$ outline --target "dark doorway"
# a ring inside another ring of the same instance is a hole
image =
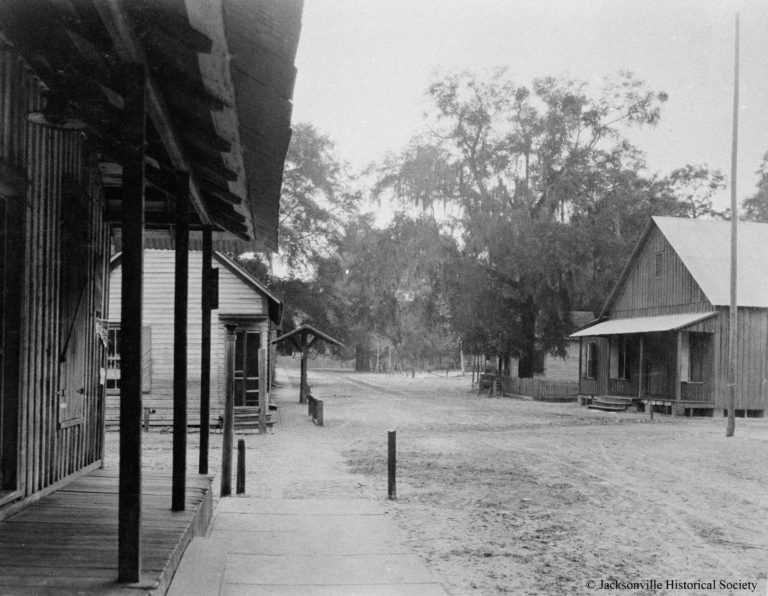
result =
[[[261,346],[261,340],[260,333],[246,330],[236,331],[234,384],[235,392],[234,406],[259,406],[259,350]]]

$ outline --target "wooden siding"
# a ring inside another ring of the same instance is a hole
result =
[[[659,230],[654,227],[641,250],[634,261],[628,275],[618,292],[610,311],[610,318],[624,318],[693,312],[706,312],[714,309],[680,259]],[[661,276],[655,276],[655,261],[657,252],[663,255],[663,272]]]
[[[768,310],[755,308],[740,308],[738,312],[738,330],[736,410],[768,410]],[[714,321],[717,329],[713,337],[714,379],[714,402],[717,409],[726,409],[728,389],[728,357],[729,313],[728,308],[723,307]]]
[[[144,395],[144,406],[157,410],[150,418],[152,425],[171,425],[172,418],[174,273],[175,251],[146,249],[144,255],[145,261],[144,292],[144,325],[150,327],[152,338],[151,367],[151,390]],[[268,347],[269,324],[267,320],[268,303],[263,296],[222,265],[219,269],[219,309],[213,311],[211,330],[211,399],[210,422],[215,425],[223,410],[225,383],[224,369],[225,331],[223,320],[233,316],[241,323],[245,319],[259,320],[255,328],[261,331],[262,347]],[[202,252],[189,251],[188,343],[188,424],[198,426],[200,413],[200,379],[202,334],[201,301]],[[110,322],[120,325],[120,305],[121,269],[119,265],[110,272]],[[119,424],[119,395],[107,395],[107,424]]]
[[[548,353],[544,356],[544,372],[541,374],[535,374],[534,377],[548,379],[567,379],[578,380],[579,360],[578,356],[579,344],[578,340],[572,340],[567,343],[566,350],[567,352],[565,357],[554,356]]]
[[[29,123],[26,114],[42,109],[44,87],[15,53],[7,49],[0,49],[0,160],[27,178],[23,231],[23,256],[24,267],[20,319],[21,352],[19,363],[19,389],[18,488],[25,498],[99,460],[102,453],[102,424],[103,399],[99,373],[104,352],[97,333],[97,319],[103,316],[104,308],[107,227],[103,220],[104,204],[98,177],[84,164],[83,135],[76,131],[60,130]],[[62,233],[63,214],[76,209],[81,227],[73,237]],[[4,394],[3,401],[15,398]],[[75,245],[76,255],[69,253]]]

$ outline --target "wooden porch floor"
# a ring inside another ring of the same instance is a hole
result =
[[[171,477],[167,474],[143,474],[142,504],[142,590],[117,583],[118,474],[116,470],[98,470],[77,480],[8,518],[0,522],[0,593],[25,595],[36,594],[162,594],[166,592],[184,550],[193,536],[204,534],[212,515],[212,498],[209,478],[194,476],[187,479],[186,512],[171,512]]]

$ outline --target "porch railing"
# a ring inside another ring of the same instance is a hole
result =
[[[555,379],[526,378],[508,377],[501,377],[503,391],[507,393],[519,395],[529,396],[536,400],[545,399],[568,398],[577,396],[578,390],[578,381]]]
[[[618,396],[637,397],[638,393],[638,388],[637,381],[634,379],[629,380],[625,379],[608,378],[608,394],[611,395]]]

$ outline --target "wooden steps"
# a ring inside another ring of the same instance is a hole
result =
[[[259,428],[260,407],[256,406],[236,406],[235,411],[234,426],[236,430],[251,430]],[[267,426],[272,427],[275,421],[277,406],[271,403],[267,415]]]
[[[632,404],[632,398],[628,397],[604,395],[606,396],[595,396],[588,407],[589,409],[615,412],[626,411]]]

